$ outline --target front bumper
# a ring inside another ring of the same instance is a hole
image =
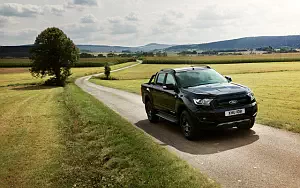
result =
[[[209,130],[212,129],[229,128],[243,126],[248,124],[252,121],[253,121],[257,114],[257,110],[258,110],[256,102],[254,102],[254,103],[242,106],[231,108],[221,109],[217,109],[210,111],[202,111],[192,112],[192,120],[194,124],[195,125],[200,129],[205,129]],[[235,110],[238,109],[245,109],[245,114],[226,117],[225,115],[225,111]]]

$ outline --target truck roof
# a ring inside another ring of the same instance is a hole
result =
[[[165,69],[163,69],[159,72],[181,72],[193,70],[199,70],[212,69],[208,66],[196,67],[190,66],[192,67],[175,68],[171,69],[173,68]]]

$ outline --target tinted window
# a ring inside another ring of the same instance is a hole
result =
[[[174,79],[173,75],[169,74],[168,73],[166,81],[166,85],[176,85],[175,79]]]
[[[193,87],[201,85],[213,84],[220,83],[227,83],[228,81],[221,75],[214,70],[212,69],[205,69],[203,70],[198,70],[182,72],[176,73],[176,75],[180,84],[182,85],[180,86],[184,88],[189,87]]]
[[[159,85],[163,85],[165,76],[165,73],[161,74],[158,75],[156,83]]]

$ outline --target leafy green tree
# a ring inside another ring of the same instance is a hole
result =
[[[106,63],[104,69],[105,67],[104,75],[105,73],[106,79],[109,79],[111,69],[108,63]]]
[[[78,60],[79,58],[79,50],[70,38],[68,38],[64,32],[58,28],[52,27],[53,28],[48,28],[40,33],[37,37],[35,41],[34,46],[30,52],[31,55],[30,58],[32,62],[32,67],[30,70],[31,74],[35,77],[41,77],[50,76],[51,78],[44,83],[48,85],[64,86],[66,80],[71,74],[70,70]]]

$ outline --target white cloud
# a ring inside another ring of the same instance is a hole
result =
[[[122,18],[120,17],[110,17],[112,18],[108,18],[109,23],[116,24],[116,23],[120,23],[122,20]]]
[[[80,10],[83,10],[85,6],[86,7],[97,7],[99,5],[97,0],[67,0],[67,3],[64,5],[68,8],[76,8]]]
[[[127,17],[123,18],[119,17],[114,17],[108,18],[108,26],[111,30],[111,34],[117,35],[128,34],[133,34],[138,32],[137,26],[136,23],[132,23],[132,21],[128,21]]]
[[[135,13],[132,12],[124,18],[127,20],[130,21],[139,21],[139,19],[137,15]]]
[[[191,28],[205,29],[212,28],[216,28],[239,22],[237,20],[243,19],[244,15],[243,13],[238,10],[234,9],[230,9],[230,7],[224,6],[223,7],[214,5],[216,6],[210,6],[203,8],[199,10],[197,16],[191,20],[190,25]]]
[[[38,33],[38,31],[34,29],[21,29],[23,30],[13,31],[0,30],[1,42],[5,43],[9,43],[12,40],[17,41],[19,45],[20,44],[33,44]]]
[[[195,43],[200,43],[247,36],[270,35],[280,35],[299,34],[300,29],[300,25],[296,24],[300,15],[298,8],[300,5],[300,0],[288,0],[288,3],[281,0],[270,0],[266,1],[256,0],[245,0],[241,1],[233,0],[215,0],[211,1],[199,0],[150,0],[77,0],[0,0],[0,29],[4,30],[0,36],[1,44],[6,44],[11,45],[23,43],[27,41],[18,37],[5,37],[13,35],[18,36],[17,31],[21,31],[25,28],[33,28],[40,31],[48,27],[56,26],[65,30],[68,35],[77,42],[93,44],[132,45],[141,45],[152,42],[176,44]],[[97,20],[91,17],[86,15],[93,15]],[[34,36],[32,40],[28,40],[33,42]]]
[[[97,0],[73,0],[73,4],[80,5],[93,6],[97,6],[98,4]]]
[[[9,21],[10,21],[8,17],[0,16],[0,27],[4,27],[5,25],[9,23]]]
[[[131,24],[127,23],[113,23],[111,29],[111,33],[116,35],[123,34],[132,34],[137,33],[138,30],[136,25]]]
[[[83,15],[85,16],[81,17],[80,21],[82,22],[80,23],[96,23],[98,21],[96,17],[95,16],[91,14],[86,14],[88,15]]]
[[[41,6],[34,5],[28,4],[9,3],[3,3],[5,4],[0,5],[0,15],[7,16],[25,17],[34,17],[38,15],[43,14],[43,10]]]
[[[177,10],[169,10],[168,13],[172,16],[178,19],[185,17],[183,16],[185,15],[181,12]]]
[[[63,5],[45,5],[45,7],[44,7],[46,11],[50,12],[52,14],[56,14],[54,15],[60,16],[66,11]]]
[[[89,36],[93,33],[103,31],[103,28],[99,26],[96,24],[81,24],[76,23],[72,24],[69,24],[62,26],[61,27],[64,32],[66,32],[67,35],[71,35],[68,37],[75,38],[84,38]]]

